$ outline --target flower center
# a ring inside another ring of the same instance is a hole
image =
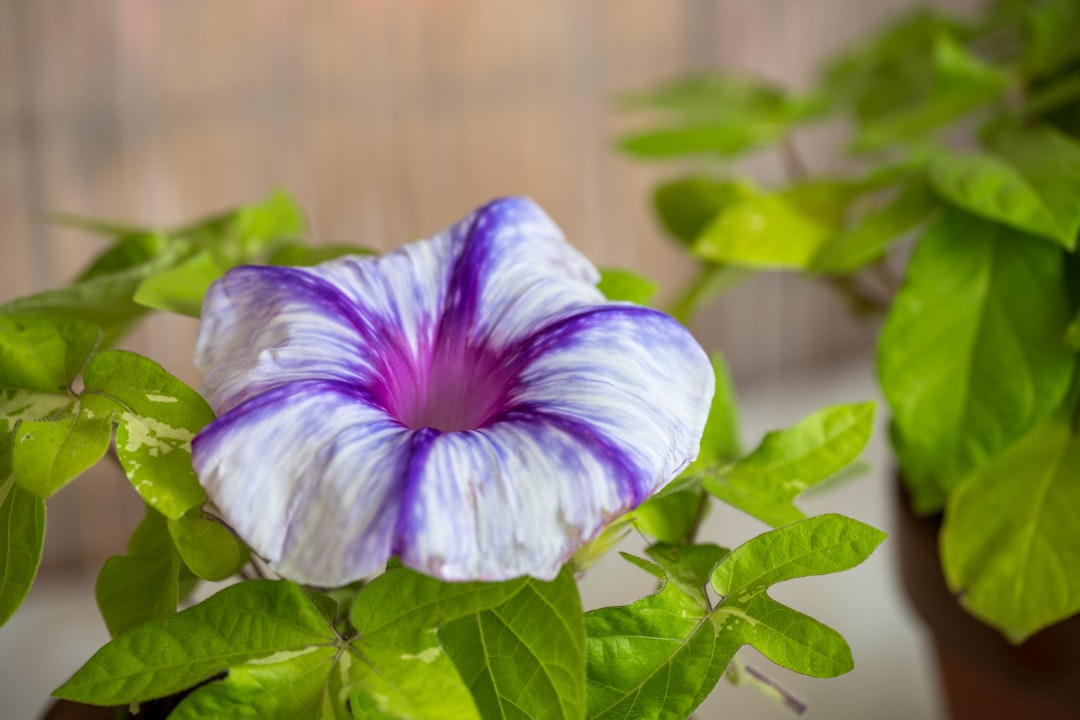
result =
[[[453,344],[449,347],[438,347],[427,362],[410,363],[408,370],[391,373],[387,403],[390,413],[403,424],[413,429],[429,427],[445,432],[473,430],[481,428],[495,415],[505,408],[508,385],[508,374],[490,353]]]

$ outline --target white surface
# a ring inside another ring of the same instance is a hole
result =
[[[793,581],[773,589],[772,596],[838,629],[850,642],[857,666],[851,674],[830,680],[814,680],[780,670],[752,651],[744,650],[748,662],[780,682],[809,705],[806,719],[934,720],[942,716],[923,632],[899,592],[894,548],[888,539],[866,564],[842,574]],[[93,601],[93,577],[79,580],[40,582],[17,614],[0,632],[0,720],[23,720],[37,717],[51,693],[108,638]],[[861,360],[826,372],[778,378],[742,392],[743,440],[751,448],[766,430],[789,425],[823,405],[876,398],[870,360]],[[879,404],[878,427],[866,456],[871,471],[857,480],[799,502],[808,515],[838,511],[888,531],[893,527],[891,471],[882,411]],[[652,588],[652,579],[613,554],[596,565],[582,583],[583,601],[587,608],[631,602]],[[723,682],[697,713],[697,718],[778,719],[790,717],[784,710],[751,688],[734,688]],[[737,545],[766,529],[761,523],[719,506],[704,526],[699,539],[727,546]],[[642,541],[631,536],[622,549],[639,553]]]

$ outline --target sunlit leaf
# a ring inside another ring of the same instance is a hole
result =
[[[658,290],[657,285],[650,280],[636,273],[624,269],[608,268],[602,268],[600,281],[597,287],[607,300],[629,302],[641,305],[649,305]]]
[[[515,594],[502,604],[464,616],[445,625],[438,632],[439,642],[450,657],[475,700],[481,716],[486,720],[508,717],[569,720],[583,717],[585,710],[585,635],[584,620],[576,584],[569,569],[565,568],[552,583],[528,579]]]
[[[3,456],[10,454],[10,438],[4,434],[0,439],[0,626],[4,625],[20,606],[33,583],[41,558],[45,529],[45,501],[18,487],[10,473],[10,462],[4,461]]]
[[[943,566],[950,587],[970,613],[996,627],[1017,644],[1041,629],[1080,612],[1080,547],[1075,540],[1080,514],[1080,439],[1070,427],[1068,413],[1060,413],[971,475],[950,496],[941,537]]]
[[[737,180],[714,180],[697,175],[664,183],[656,188],[653,195],[653,202],[658,216],[665,228],[671,235],[689,245],[693,244],[702,232],[721,211],[738,201],[758,193],[752,184]]]
[[[185,243],[169,243],[159,254],[140,264],[113,273],[98,275],[71,285],[18,298],[0,306],[0,314],[28,315],[47,314],[71,318],[107,328],[119,328],[131,323],[146,313],[148,309],[134,302],[134,294],[144,279],[176,265],[191,255],[192,248]]]
[[[754,268],[779,269],[806,269],[827,240],[839,231],[845,211],[857,189],[848,183],[828,181],[822,181],[792,187],[777,193],[761,194],[741,199],[724,209],[699,235],[693,247],[694,253],[705,260]]]
[[[743,459],[705,478],[704,485],[709,492],[725,502],[775,527],[805,517],[793,502],[802,492],[834,475],[855,460],[864,449],[872,432],[874,410],[872,402],[848,405],[837,405],[820,410],[787,429],[768,433],[757,448]]]
[[[878,375],[894,420],[902,464],[919,511],[933,511],[943,495],[980,464],[1007,447],[1049,416],[1062,400],[1072,376],[1076,356],[1061,342],[1071,317],[1064,285],[1061,249],[1012,229],[951,209],[940,217],[916,246],[903,284],[893,303],[878,343]]]
[[[325,712],[323,692],[339,658],[338,650],[331,646],[310,646],[303,650],[278,654],[231,668],[227,677],[220,681],[211,683],[186,697],[168,716],[170,720],[202,720],[206,718],[224,718],[252,720],[319,720],[350,717],[344,710],[337,716]]]
[[[84,372],[84,402],[92,403],[98,413],[109,413],[117,419],[116,452],[127,475],[144,500],[169,518],[176,519],[205,500],[205,493],[198,481],[191,463],[191,441],[197,432],[214,418],[212,410],[197,392],[166,372],[161,366],[149,359],[127,351],[108,351],[95,356]]]
[[[209,252],[205,251],[196,254],[174,267],[149,277],[140,284],[134,296],[135,302],[146,307],[168,311],[195,317],[200,316],[203,297],[212,282],[222,275],[224,271],[217,266]]]
[[[12,464],[15,480],[24,489],[41,498],[49,497],[98,462],[108,449],[112,433],[110,418],[98,416],[84,405],[76,403],[68,413],[60,417],[41,420],[24,420],[17,427],[13,443]]]
[[[226,670],[252,660],[281,659],[289,653],[307,653],[312,645],[333,645],[335,637],[325,613],[312,596],[298,585],[284,581],[249,581],[228,587],[206,600],[164,621],[151,621],[121,635],[103,647],[53,695],[58,697],[98,705],[124,705],[165,696],[191,687]]]
[[[925,180],[916,178],[904,184],[897,195],[887,204],[864,215],[852,225],[828,240],[814,257],[808,269],[814,272],[832,274],[848,274],[882,258],[891,245],[932,215],[939,205]]]
[[[90,325],[70,319],[45,316],[0,315],[0,387],[59,393],[67,392],[68,388],[99,340],[101,331]]]
[[[836,631],[769,598],[766,591],[771,585],[796,578],[848,570],[862,563],[886,537],[881,531],[846,517],[829,514],[802,520],[754,538],[729,553],[712,574],[713,589],[723,597],[716,614],[726,617],[721,631],[734,632],[772,661],[797,672],[817,677],[832,677],[849,671],[854,665],[847,644]]]
[[[588,719],[641,720],[688,717],[711,692],[740,646],[750,644],[774,661],[796,671],[820,677],[831,677],[852,669],[852,659],[846,643],[834,630],[769,598],[766,591],[771,584],[802,576],[836,572],[860,564],[885,537],[880,531],[841,516],[829,515],[801,521],[755,538],[724,557],[719,549],[680,550],[681,555],[672,557],[670,548],[655,553],[673,575],[660,592],[623,607],[604,608],[586,613],[588,664]],[[712,585],[722,598],[713,606],[700,589],[713,565]],[[664,570],[650,564],[650,571],[665,575]]]
[[[169,534],[164,516],[147,506],[146,514],[129,541],[126,555],[110,557],[104,564],[98,576],[95,589],[97,603],[110,634],[114,637],[152,620],[165,619],[176,612],[179,594],[178,585],[179,559]]]
[[[713,571],[730,550],[711,544],[692,544],[684,545],[661,543],[647,548],[647,553],[663,570],[668,582],[674,583],[680,590],[695,600],[702,608],[709,609],[710,602],[706,593]]]
[[[168,531],[184,564],[199,578],[212,581],[220,581],[233,575],[248,561],[249,553],[245,547],[227,527],[205,515],[201,509],[195,508],[187,512],[178,519],[168,519]]]
[[[937,153],[931,162],[929,175],[937,191],[950,201],[971,212],[1031,233],[1053,239],[1066,248],[1074,249],[1080,227],[1080,205],[1075,201],[1080,189],[1080,143],[1047,126],[1020,130],[1002,130],[994,135],[990,146],[993,152],[964,155],[946,152]]]
[[[77,278],[77,282],[86,281],[124,271],[148,262],[165,249],[168,239],[164,234],[148,231],[134,230],[129,233],[119,235],[115,243],[96,257]]]

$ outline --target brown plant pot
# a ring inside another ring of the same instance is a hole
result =
[[[1011,644],[996,630],[967,614],[947,587],[939,559],[938,540],[942,516],[922,517],[914,515],[903,482],[897,482],[898,495],[895,538],[898,542],[902,581],[911,604],[929,628],[933,639],[949,715],[952,720],[1073,720],[1080,719],[1080,616],[1075,616],[1037,633],[1019,646]]]

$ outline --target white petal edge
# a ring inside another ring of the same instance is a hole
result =
[[[218,420],[198,436],[193,446],[193,461],[203,486],[226,522],[279,574],[297,582],[329,587],[340,586],[380,570],[392,552],[400,498],[402,465],[408,461],[412,433],[334,383],[298,383],[263,394]]]

